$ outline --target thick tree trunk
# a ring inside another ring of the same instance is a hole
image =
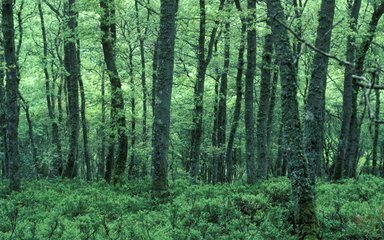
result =
[[[79,113],[79,76],[80,68],[78,60],[76,42],[76,38],[77,14],[75,10],[75,6],[76,0],[68,0],[68,3],[66,11],[66,15],[68,18],[66,25],[68,33],[69,34],[64,43],[64,65],[67,72],[66,79],[65,77],[68,96],[68,119],[70,135],[69,138],[69,150],[67,162],[63,175],[63,177],[70,178],[74,178],[77,173],[78,144],[79,130],[80,127],[79,122],[80,118]]]
[[[7,140],[7,156],[9,160],[9,175],[10,179],[9,186],[9,191],[20,191],[20,164],[18,144],[18,135],[19,113],[18,99],[19,83],[19,76],[17,70],[16,52],[14,30],[13,7],[13,0],[2,0],[2,28],[4,44],[4,52],[5,66],[7,70],[6,75],[6,118],[7,128],[6,132]]]
[[[234,176],[234,172],[233,149],[236,132],[238,128],[240,118],[242,97],[243,95],[242,91],[242,87],[243,83],[242,83],[244,67],[245,40],[246,30],[246,19],[242,18],[241,21],[241,30],[240,43],[238,53],[237,73],[236,78],[236,100],[231,127],[228,140],[226,152],[227,172],[227,180],[230,184],[232,181]],[[239,10],[241,10],[240,6],[240,2],[237,0],[235,3],[238,7]]]
[[[305,109],[304,138],[305,151],[309,166],[309,173],[311,181],[314,185],[316,175],[320,175],[322,161],[324,140],[325,102],[325,97],[328,68],[328,62],[329,58],[320,53],[316,52],[313,60],[311,77],[307,97]],[[322,0],[321,5],[321,9],[319,15],[316,43],[315,44],[316,48],[324,52],[330,52],[331,38],[332,33],[335,8],[335,0]]]
[[[170,121],[171,99],[173,78],[174,58],[174,51],[176,32],[176,23],[177,0],[161,0],[160,15],[160,30],[158,40],[158,55],[159,59],[158,72],[158,79],[156,79],[156,83],[153,134],[153,156],[152,156],[154,171],[153,169],[152,189],[156,195],[161,196],[163,192],[168,192],[168,181],[167,177],[168,169],[168,159],[169,139]]]
[[[254,147],[255,143],[254,136],[255,131],[254,112],[254,82],[256,67],[256,29],[254,25],[256,18],[255,14],[256,8],[256,0],[248,0],[248,11],[250,11],[250,16],[248,17],[247,46],[247,69],[246,73],[245,94],[245,114],[246,148],[246,155],[247,177],[247,182],[251,184],[256,181],[255,166],[255,154]]]
[[[5,65],[4,54],[0,54],[0,149],[3,153],[3,157],[1,160],[1,167],[2,177],[4,178],[8,177],[9,163],[7,156],[7,149],[6,144],[7,140],[6,135],[6,128],[7,124],[6,119],[6,109],[5,100],[6,102],[5,93],[5,89],[4,80],[5,74],[4,67]],[[3,39],[1,35],[0,38],[0,52],[2,53],[4,52],[3,43]]]
[[[273,43],[273,39],[271,33],[265,36],[263,57],[261,71],[260,93],[257,120],[256,140],[257,154],[257,178],[263,179],[267,178],[268,171],[268,167],[270,159],[267,148],[268,144],[267,135],[268,134],[267,129],[268,114],[270,105],[271,91],[272,65]]]
[[[301,239],[318,239],[319,229],[315,211],[315,201],[313,188],[309,181],[308,170],[308,165],[304,154],[300,120],[297,97],[297,78],[291,46],[287,30],[283,25],[286,21],[285,15],[280,0],[267,0],[267,4],[268,16],[271,22],[272,32],[276,49],[276,56],[279,63],[281,80],[282,94],[282,121],[284,124],[283,139],[286,149],[292,186],[294,204],[295,208],[295,221],[298,226],[298,234]]]
[[[225,156],[226,136],[227,114],[227,95],[228,75],[230,60],[230,23],[226,21],[225,25],[224,52],[224,62],[223,71],[221,75],[221,81],[219,94],[218,113],[218,130],[217,141],[219,149],[218,162],[217,166],[218,170],[217,181],[223,184],[226,180],[225,167]]]
[[[106,180],[110,181],[112,174],[112,169],[114,169],[113,178],[113,184],[121,183],[126,167],[128,144],[128,138],[126,132],[126,121],[124,109],[124,100],[120,77],[117,70],[115,52],[116,32],[115,5],[113,0],[100,0],[100,5],[103,11],[102,17],[101,18],[102,44],[104,56],[104,60],[106,64],[111,85],[111,120],[112,132],[117,132],[112,134],[109,148],[107,158]],[[114,148],[116,139],[118,143],[118,155],[114,166],[113,168]],[[115,134],[118,137],[115,139]]]

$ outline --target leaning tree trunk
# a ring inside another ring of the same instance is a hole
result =
[[[70,135],[69,138],[69,150],[67,163],[62,177],[73,178],[76,176],[77,169],[78,145],[79,129],[80,127],[79,122],[80,118],[79,113],[79,87],[78,85],[80,68],[77,53],[76,38],[77,14],[75,10],[75,6],[76,0],[68,0],[66,12],[67,17],[68,17],[66,25],[68,33],[68,37],[65,39],[64,46],[64,64],[67,74],[65,78],[68,96],[68,119]]]
[[[320,174],[322,160],[324,140],[325,102],[325,97],[328,68],[328,57],[316,51],[312,65],[312,72],[308,90],[305,111],[304,134],[304,139],[305,151],[309,166],[309,172],[311,183],[315,184],[315,177]],[[316,48],[324,52],[329,52],[331,44],[331,37],[332,33],[335,8],[335,0],[322,0],[319,17],[316,42],[315,44]]]
[[[287,154],[292,187],[295,210],[295,221],[298,227],[298,234],[301,239],[318,239],[319,228],[315,211],[315,201],[313,188],[309,181],[307,160],[306,160],[303,148],[303,141],[301,133],[301,128],[298,103],[297,98],[297,78],[291,46],[287,30],[284,25],[286,21],[285,15],[280,0],[267,0],[267,4],[268,16],[271,22],[272,32],[276,49],[276,56],[279,63],[281,80],[282,94],[282,121],[284,124],[283,139]]]
[[[115,47],[116,39],[115,5],[113,0],[100,0],[100,5],[103,11],[101,19],[102,43],[104,58],[108,72],[111,85],[111,120],[112,132],[116,131],[117,137],[116,139],[118,143],[118,154],[114,168],[113,183],[116,184],[121,182],[126,166],[128,147],[128,138],[126,132],[126,120],[124,110],[124,102],[123,91],[121,86],[121,82],[116,65]],[[109,181],[111,180],[113,165],[115,138],[115,133],[111,133],[109,151],[107,155],[107,159],[106,180]]]
[[[6,119],[7,127],[6,131],[7,141],[7,156],[9,160],[9,178],[10,176],[9,187],[9,191],[20,191],[20,164],[18,144],[19,144],[18,137],[19,111],[18,101],[19,81],[19,76],[17,70],[16,52],[14,30],[13,7],[13,0],[2,0],[2,28],[4,44],[4,52],[5,66],[7,70],[6,75]]]
[[[170,116],[171,100],[173,76],[174,60],[174,51],[176,32],[176,24],[177,0],[161,0],[160,15],[160,30],[158,40],[158,47],[157,51],[159,62],[156,83],[153,130],[153,153],[152,158],[154,170],[153,170],[152,189],[157,196],[161,196],[162,192],[168,192],[168,181],[167,177],[168,169],[169,129],[170,131]]]
[[[254,133],[254,82],[256,67],[256,29],[254,25],[256,18],[255,14],[256,6],[256,0],[248,0],[248,9],[251,13],[248,19],[247,44],[247,69],[246,73],[245,94],[245,114],[246,148],[246,155],[247,177],[247,182],[251,184],[256,181],[255,169],[255,165],[254,161],[255,157],[254,144],[255,146]]]

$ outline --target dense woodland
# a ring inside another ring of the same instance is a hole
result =
[[[383,0],[135,0],[2,0],[2,24],[0,64],[0,239],[384,239],[384,141],[380,128],[384,121],[382,105],[384,47]]]

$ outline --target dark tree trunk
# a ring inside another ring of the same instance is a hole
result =
[[[268,168],[273,171],[273,172],[276,176],[276,169],[274,169],[273,161],[271,160],[272,158],[272,143],[274,116],[275,109],[276,103],[276,97],[277,85],[279,77],[278,78],[279,73],[277,63],[275,60],[272,67],[273,71],[272,84],[269,103],[267,121],[266,125],[267,143],[267,150],[270,157],[269,164]]]
[[[193,122],[193,126],[191,140],[191,175],[196,179],[198,175],[199,170],[200,148],[202,140],[203,130],[203,105],[204,85],[207,68],[212,58],[212,53],[217,31],[218,27],[218,22],[216,21],[213,29],[210,36],[210,40],[208,46],[208,51],[206,55],[205,52],[206,23],[206,17],[205,0],[199,0],[200,8],[200,25],[198,47],[198,56],[197,79],[195,84],[194,93],[194,101]],[[223,9],[225,0],[220,0],[219,12]]]
[[[272,32],[276,49],[276,56],[279,63],[281,80],[282,94],[282,121],[284,124],[283,139],[286,149],[292,186],[293,197],[295,209],[295,221],[298,227],[297,232],[301,239],[318,239],[319,228],[315,211],[315,201],[313,188],[309,180],[308,171],[308,167],[304,152],[302,135],[297,97],[297,78],[291,46],[287,30],[283,25],[286,21],[285,15],[280,0],[267,0],[267,4],[268,16],[271,22]]]
[[[116,39],[115,4],[113,0],[100,0],[100,5],[103,11],[101,18],[102,44],[104,56],[104,60],[106,64],[111,85],[111,120],[112,132],[116,131],[118,137],[115,139],[115,132],[112,135],[107,157],[106,181],[110,181],[111,179],[113,166],[114,150],[115,141],[116,139],[118,143],[118,154],[114,168],[113,183],[116,184],[121,182],[125,171],[127,158],[128,142],[128,138],[126,132],[126,121],[124,109],[124,102],[123,91],[121,86],[121,82],[116,65],[115,47]]]
[[[320,53],[316,52],[312,64],[312,72],[308,90],[305,111],[304,134],[304,141],[305,151],[309,166],[309,173],[311,181],[314,185],[316,175],[320,175],[322,162],[324,140],[325,102],[325,97],[328,68],[328,62],[329,58]],[[330,52],[331,38],[332,33],[335,8],[335,0],[322,0],[319,16],[316,42],[315,44],[316,48],[324,52]]]
[[[173,0],[161,0],[160,15],[160,28],[158,40],[158,55],[159,59],[158,72],[158,79],[156,79],[155,104],[153,134],[153,165],[154,169],[152,183],[152,189],[156,195],[168,191],[168,181],[167,177],[168,169],[168,159],[169,139],[170,121],[171,99],[173,78],[174,58],[174,51],[176,32],[176,23],[177,1]]]
[[[354,92],[353,85],[353,81],[352,77],[355,72],[354,67],[348,64],[345,68],[344,80],[343,103],[343,110],[341,127],[339,139],[338,148],[335,160],[334,169],[332,177],[333,180],[338,180],[343,178],[346,162],[350,162],[347,158],[347,149],[349,145],[350,131],[351,121],[353,108],[352,105]],[[356,31],[358,18],[361,5],[361,0],[355,0],[353,6],[350,6],[351,14],[352,19],[350,25],[351,30],[355,33]],[[355,50],[356,38],[354,34],[349,34],[347,41],[347,50],[346,54],[348,62],[353,63],[355,60]]]
[[[6,134],[6,128],[7,124],[6,119],[6,109],[5,100],[6,102],[5,93],[5,88],[4,81],[5,73],[4,69],[5,63],[4,56],[3,39],[1,34],[0,39],[0,92],[0,150],[4,153],[4,157],[1,161],[1,167],[2,177],[4,178],[8,177],[9,166],[9,162],[7,156],[7,149],[6,145],[7,141]]]
[[[218,172],[218,166],[217,168],[218,162],[218,155],[217,151],[218,147],[218,143],[217,139],[218,133],[218,111],[219,91],[220,76],[218,73],[218,76],[213,80],[215,80],[214,91],[215,97],[214,101],[213,118],[212,137],[211,135],[212,145],[212,155],[211,166],[210,181],[208,182],[212,182],[214,184],[218,183],[217,182]]]
[[[225,166],[225,154],[226,136],[227,114],[227,95],[228,75],[230,60],[230,23],[226,21],[225,26],[224,49],[224,62],[223,71],[221,75],[221,81],[219,94],[218,113],[218,131],[217,140],[219,151],[218,161],[217,168],[218,166],[217,174],[218,172],[217,179],[218,182],[223,183],[226,181]]]
[[[82,77],[80,71],[79,73],[79,84],[81,103],[81,122],[82,126],[83,144],[83,155],[84,161],[86,165],[86,180],[89,181],[91,180],[92,176],[91,162],[89,149],[88,136],[88,126],[86,116],[86,103],[84,85]],[[80,69],[81,64],[80,47],[80,40],[77,40],[77,53],[79,65],[79,71]]]
[[[77,168],[78,146],[79,128],[80,128],[79,123],[80,118],[79,113],[79,76],[80,68],[78,60],[76,42],[76,38],[77,14],[75,10],[75,4],[76,0],[68,0],[66,15],[68,18],[66,25],[68,36],[65,40],[64,45],[64,65],[67,72],[66,79],[65,77],[68,96],[68,119],[70,135],[69,138],[69,150],[67,162],[63,175],[63,177],[69,178],[73,178],[76,176]]]
[[[268,167],[270,159],[267,148],[268,144],[267,137],[267,127],[268,115],[270,104],[272,69],[273,40],[271,33],[265,36],[263,57],[261,69],[261,76],[260,89],[259,104],[258,108],[256,138],[257,154],[257,178],[263,179],[267,178],[268,171]]]
[[[139,163],[137,162],[137,158],[135,153],[136,143],[136,107],[134,78],[133,65],[133,50],[131,46],[129,46],[130,51],[129,56],[129,72],[131,96],[131,117],[132,115],[131,122],[131,145],[130,160],[128,172],[128,176],[130,179],[134,179],[138,178],[139,174]]]
[[[247,44],[247,69],[246,73],[245,94],[245,114],[246,148],[246,155],[247,177],[247,182],[251,184],[256,181],[255,168],[255,153],[254,149],[255,141],[254,131],[255,127],[254,116],[254,82],[256,67],[256,29],[254,25],[256,18],[255,14],[256,6],[256,0],[248,0],[248,9],[251,13],[248,19]]]
[[[105,143],[105,132],[104,127],[106,123],[106,111],[105,90],[105,74],[104,67],[102,67],[101,78],[101,98],[102,96],[101,103],[101,125],[99,128],[100,137],[101,141],[100,150],[100,155],[98,167],[99,176],[104,178],[105,174],[105,148],[106,150]]]
[[[238,53],[237,73],[236,78],[236,99],[232,122],[228,140],[226,152],[227,172],[227,180],[230,184],[233,180],[234,172],[233,149],[236,132],[239,124],[241,110],[242,94],[242,83],[244,67],[245,40],[246,28],[246,19],[242,17],[241,22],[241,30],[240,43]],[[237,0],[235,3],[239,11],[241,11],[240,2]]]
[[[9,191],[20,191],[20,164],[18,144],[18,135],[19,113],[18,99],[19,83],[19,76],[17,70],[16,52],[14,30],[13,7],[13,0],[2,0],[2,28],[4,43],[3,45],[4,51],[5,66],[8,71],[6,73],[6,118],[7,128],[6,132],[7,140],[7,156],[9,160],[9,175],[10,179],[9,186]]]

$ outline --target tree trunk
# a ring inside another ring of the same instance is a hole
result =
[[[7,71],[6,74],[6,118],[7,128],[6,132],[7,140],[7,156],[9,160],[9,175],[10,179],[9,186],[9,191],[20,191],[20,164],[18,144],[18,135],[19,113],[18,99],[19,83],[19,76],[17,70],[16,52],[14,30],[13,7],[13,0],[2,0],[2,18],[4,46],[4,57]]]
[[[7,156],[7,149],[6,144],[7,140],[6,135],[6,128],[7,124],[6,119],[6,109],[5,100],[6,102],[5,93],[4,79],[5,75],[4,66],[5,61],[4,58],[4,54],[0,54],[0,149],[4,154],[2,155],[4,155],[1,162],[1,170],[3,179],[8,177],[9,163]],[[0,40],[0,52],[2,53],[4,52],[3,43],[3,38],[1,33]]]
[[[223,71],[221,75],[221,81],[219,94],[218,113],[218,130],[217,141],[219,149],[218,164],[217,163],[218,170],[217,181],[223,184],[226,180],[225,167],[225,154],[226,136],[227,114],[227,95],[228,75],[230,60],[230,24],[228,21],[225,23],[224,52],[224,62]]]
[[[226,152],[227,172],[227,180],[230,184],[232,182],[234,175],[234,170],[233,154],[234,156],[233,149],[236,132],[238,128],[240,118],[242,97],[242,84],[244,65],[245,42],[246,26],[246,20],[243,16],[241,19],[241,30],[240,43],[238,53],[237,73],[236,78],[236,99],[232,122],[228,140]],[[240,4],[239,0],[234,2],[241,12]]]
[[[171,100],[173,76],[174,60],[174,51],[176,32],[176,23],[177,1],[173,0],[161,0],[160,15],[160,25],[158,52],[159,61],[158,70],[158,79],[156,79],[155,105],[153,134],[153,163],[154,169],[152,183],[152,189],[156,195],[168,191],[168,181],[167,177],[168,169],[169,129],[170,131],[170,116]]]
[[[343,103],[343,110],[341,127],[339,139],[338,148],[335,160],[334,169],[332,179],[335,180],[343,179],[346,162],[348,161],[347,156],[347,149],[349,145],[350,132],[351,120],[353,108],[352,109],[353,95],[353,82],[352,77],[355,72],[353,66],[347,65],[345,68],[344,80]],[[351,19],[350,27],[353,32],[356,32],[358,18],[361,5],[361,0],[355,0],[353,6],[350,6],[352,21]],[[346,54],[348,62],[353,63],[355,60],[355,48],[356,38],[354,34],[349,34],[347,41],[347,50]]]
[[[106,123],[106,111],[105,90],[105,72],[104,67],[102,67],[101,78],[101,98],[102,96],[101,103],[101,125],[99,128],[99,134],[101,141],[100,150],[100,154],[98,166],[98,172],[100,177],[104,177],[105,175],[105,148],[106,150],[105,143],[105,138],[106,136],[104,127]]]
[[[251,184],[256,181],[254,158],[255,160],[254,145],[255,145],[254,134],[255,133],[254,128],[254,82],[256,66],[256,29],[254,23],[256,20],[255,12],[256,10],[256,0],[248,0],[248,11],[252,12],[248,18],[247,44],[247,69],[246,73],[245,94],[245,114],[246,148],[246,155],[247,177],[247,182]]]
[[[377,176],[378,174],[378,155],[379,139],[380,125],[379,123],[375,121],[374,124],[374,133],[372,147],[372,175]],[[381,105],[380,96],[380,91],[379,89],[375,89],[376,104],[375,113],[375,118],[376,120],[380,119],[380,109]],[[373,78],[373,79],[377,78],[377,80],[375,84],[379,84],[379,80],[378,79],[375,75],[377,74],[375,72]]]
[[[273,155],[272,152],[272,143],[274,116],[275,109],[276,103],[276,97],[277,85],[279,77],[278,78],[279,73],[278,69],[278,65],[276,61],[275,60],[272,67],[273,69],[272,86],[271,88],[270,99],[269,103],[267,121],[266,125],[267,143],[267,149],[270,159],[268,168],[273,171],[273,172],[276,176],[276,169],[274,169],[273,161],[271,160]]]
[[[77,53],[76,38],[77,14],[75,10],[75,6],[76,0],[68,0],[68,6],[67,4],[66,14],[68,18],[66,25],[68,33],[69,34],[64,43],[64,64],[67,74],[65,78],[68,96],[68,120],[70,133],[69,140],[69,150],[67,164],[62,177],[70,178],[74,178],[76,175],[78,151],[79,123],[79,83],[79,76],[80,68]]]
[[[100,5],[103,11],[102,17],[101,18],[102,44],[104,56],[104,60],[106,64],[111,85],[111,122],[112,132],[116,131],[117,137],[116,139],[118,143],[118,154],[114,168],[113,181],[114,184],[121,183],[126,166],[128,145],[128,138],[126,132],[126,121],[124,107],[124,102],[123,91],[121,86],[121,82],[116,65],[115,47],[116,39],[115,4],[113,0],[100,0]],[[113,165],[114,151],[115,133],[113,133],[111,137],[111,141],[107,158],[106,180],[110,181],[112,173]]]
[[[326,86],[328,70],[328,62],[329,58],[320,53],[316,52],[312,64],[312,72],[307,97],[305,109],[304,136],[304,143],[306,156],[308,160],[311,183],[315,184],[315,177],[321,173],[321,169],[324,143],[325,99]],[[330,52],[331,38],[332,33],[335,8],[335,0],[322,0],[318,23],[317,36],[315,44],[316,48],[324,52]]]
[[[295,221],[298,227],[298,234],[301,239],[318,239],[319,228],[315,211],[315,200],[312,186],[310,183],[308,173],[308,167],[303,148],[303,141],[301,133],[301,129],[300,120],[297,97],[297,77],[293,59],[293,55],[287,30],[283,25],[286,21],[285,15],[280,0],[267,0],[267,4],[268,16],[271,22],[272,32],[276,49],[276,56],[279,63],[281,80],[282,94],[282,121],[284,124],[283,139],[285,144],[289,166],[295,210]]]
[[[268,171],[268,167],[270,159],[268,152],[267,145],[267,127],[268,115],[270,104],[272,69],[273,40],[272,36],[273,35],[269,34],[265,36],[263,57],[261,71],[260,93],[257,120],[256,140],[257,152],[257,178],[263,179],[267,178]]]
[[[191,161],[192,165],[191,173],[194,179],[196,179],[198,175],[199,170],[200,148],[202,140],[203,130],[203,105],[204,85],[207,68],[212,58],[212,53],[218,27],[218,21],[215,21],[215,25],[211,32],[207,55],[207,57],[205,53],[206,22],[206,17],[205,0],[199,0],[200,10],[200,25],[198,47],[198,56],[197,79],[195,84],[194,95],[193,126],[191,140]],[[220,0],[219,12],[223,9],[225,0]]]

